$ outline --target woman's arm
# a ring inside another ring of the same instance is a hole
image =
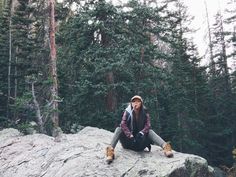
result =
[[[127,113],[126,110],[123,114],[121,124],[121,128],[125,135],[129,138],[131,138],[133,136],[130,130],[127,125]]]

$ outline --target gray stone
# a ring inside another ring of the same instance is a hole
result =
[[[5,129],[1,131],[0,132],[0,143],[4,141],[4,140],[9,138],[12,137],[16,137],[21,135],[21,134],[18,130],[11,128],[7,128],[9,129]]]
[[[105,149],[111,140],[113,133],[105,130],[91,127],[86,127],[77,134],[63,134],[60,142],[55,142],[54,138],[41,134],[36,134],[24,136],[20,135],[20,133],[13,129],[9,131],[4,130],[0,132],[0,176],[3,177],[83,177],[87,176],[94,177],[146,177],[214,177],[214,171],[209,167],[207,162],[204,158],[194,155],[177,152],[174,152],[174,158],[166,158],[163,153],[161,148],[157,146],[152,146],[152,152],[136,152],[123,149],[119,142],[115,150],[115,160],[109,166],[105,160]]]

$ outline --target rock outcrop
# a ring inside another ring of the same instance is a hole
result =
[[[94,177],[136,177],[140,176],[155,177],[214,177],[214,170],[210,167],[208,165],[206,160],[198,156],[178,152],[174,152],[174,158],[166,158],[163,153],[160,147],[156,146],[152,146],[152,152],[136,152],[123,149],[119,142],[115,150],[116,156],[114,162],[109,165],[105,162],[105,149],[112,137],[113,133],[105,130],[91,127],[86,127],[77,134],[63,134],[61,142],[55,142],[53,137],[41,134],[36,134],[23,136],[16,129],[6,129],[0,132],[0,176],[3,177],[83,177],[87,176]]]

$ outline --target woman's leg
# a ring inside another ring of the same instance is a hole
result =
[[[119,127],[117,127],[114,133],[110,146],[109,145],[106,149],[106,154],[107,158],[106,160],[109,165],[114,159],[115,157],[114,151],[115,147],[117,144],[119,140],[120,136],[122,132],[121,128]]]
[[[115,149],[116,146],[119,140],[120,136],[122,132],[121,128],[119,127],[118,126],[115,130],[112,140],[110,145]]]
[[[152,141],[153,141],[154,144],[162,147],[164,151],[164,154],[168,157],[173,157],[173,154],[172,149],[170,144],[165,142],[163,139],[152,130],[149,130],[148,138]]]
[[[148,137],[154,144],[162,147],[163,149],[163,147],[166,143],[164,140],[151,129],[149,131]]]

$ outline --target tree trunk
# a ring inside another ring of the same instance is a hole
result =
[[[16,49],[15,63],[14,72],[14,90],[13,97],[15,101],[17,98],[18,84],[18,79],[17,79],[18,77],[17,68],[18,70],[17,66],[18,60],[17,56],[18,54]],[[14,121],[18,120],[17,110],[15,109],[14,108],[13,119]]]
[[[58,128],[59,127],[59,123],[58,106],[58,85],[57,74],[56,57],[56,53],[55,34],[55,0],[50,0],[49,3],[49,13],[50,11],[49,20],[49,30],[50,48],[50,62],[52,82],[51,95],[53,111],[52,116],[52,120],[54,128]]]
[[[107,110],[111,112],[115,111],[115,110],[117,107],[117,102],[116,93],[115,89],[110,85],[113,85],[114,83],[114,75],[113,71],[108,71],[106,74],[106,82],[109,88],[108,87],[108,92],[106,98],[106,102]],[[106,33],[107,32],[101,31],[101,42],[102,44],[105,48],[109,46],[109,42],[110,40]],[[106,17],[102,17],[104,16],[100,17],[100,18],[102,21],[106,21]],[[107,57],[106,55],[105,57]]]
[[[31,89],[33,100],[35,107],[36,111],[37,123],[39,127],[40,131],[40,133],[45,133],[44,129],[43,116],[42,116],[39,104],[36,98],[34,86],[35,82],[32,82],[31,85]]]
[[[204,1],[205,5],[206,13],[207,22],[208,34],[209,40],[210,56],[210,61],[211,61],[210,65],[210,69],[213,77],[215,77],[216,71],[215,73],[216,68],[215,67],[215,63],[213,59],[213,44],[211,36],[211,32],[209,20],[208,11],[206,1]]]
[[[11,90],[11,71],[12,55],[12,35],[11,30],[12,22],[11,18],[13,9],[14,8],[10,7],[11,11],[10,9],[9,25],[9,52],[8,67],[8,95],[7,99],[8,97],[7,102],[7,119],[9,119],[10,115],[10,106]],[[10,4],[11,7],[12,1],[10,1],[9,5]]]
[[[231,92],[230,79],[228,65],[227,61],[226,48],[226,44],[224,36],[226,35],[224,35],[225,31],[224,30],[222,17],[220,18],[220,22],[221,38],[222,53],[223,63],[224,76],[225,82],[225,87],[227,96],[229,97],[231,96]]]
[[[115,111],[115,110],[117,106],[117,101],[115,92],[114,88],[109,88],[107,98],[107,107],[108,111],[112,112]],[[109,72],[108,72],[106,76],[106,80],[108,84],[109,85],[114,84],[114,75],[112,71],[111,71]]]

